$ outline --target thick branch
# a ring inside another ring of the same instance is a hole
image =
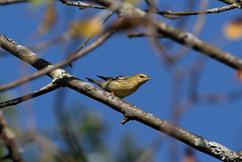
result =
[[[121,113],[130,119],[138,121],[154,129],[164,133],[185,143],[200,151],[201,151],[219,159],[225,161],[237,162],[242,161],[242,156],[231,150],[222,145],[212,141],[209,141],[201,137],[191,133],[176,126],[164,120],[162,120],[149,113],[144,112],[141,108],[139,108],[121,100],[117,97],[115,97],[104,91],[96,88],[87,83],[81,81],[76,79],[72,79],[67,82],[68,86],[69,87],[96,100],[97,100],[109,106],[113,109]]]
[[[223,51],[201,40],[195,36],[189,33],[185,32],[183,32],[177,29],[162,22],[160,22],[156,24],[158,28],[158,32],[163,35],[170,38],[175,41],[186,46],[191,48],[205,55],[215,59],[216,60],[237,70],[238,70],[242,69],[242,59],[228,52]]]

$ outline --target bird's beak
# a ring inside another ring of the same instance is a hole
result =
[[[147,80],[151,80],[152,78],[151,77],[147,77]]]

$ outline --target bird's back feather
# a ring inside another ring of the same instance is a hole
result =
[[[113,77],[109,77],[97,75],[97,77],[98,77],[106,81],[112,79],[113,79]]]

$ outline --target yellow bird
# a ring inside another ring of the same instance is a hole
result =
[[[114,94],[116,96],[120,98],[124,98],[124,97],[128,96],[136,91],[140,86],[146,82],[151,79],[148,75],[144,74],[135,74],[137,75],[129,76],[124,76],[112,77],[96,76],[98,77],[104,80],[105,81],[101,81],[90,79],[92,78],[87,78],[87,80],[98,85],[98,86],[107,91]]]

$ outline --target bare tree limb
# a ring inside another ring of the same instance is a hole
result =
[[[239,4],[235,3],[231,4],[230,4],[226,6],[220,7],[209,9],[197,11],[169,11],[171,10],[167,11],[158,11],[157,13],[164,16],[179,16],[177,17],[183,16],[194,15],[209,14],[220,13],[226,11],[233,10],[231,9],[241,8],[241,6]]]
[[[193,35],[189,33],[183,32],[180,31],[162,22],[161,22],[157,24],[159,32],[160,33],[172,39],[177,42],[193,49],[205,55],[215,59],[216,60],[235,69],[235,70],[239,70],[242,69],[242,59],[228,52],[225,52],[199,39]]]
[[[7,5],[19,3],[29,2],[29,0],[0,0],[0,5]]]
[[[220,144],[213,141],[209,141],[201,137],[184,130],[164,120],[158,118],[149,113],[144,112],[142,109],[123,101],[118,98],[111,95],[109,93],[93,87],[89,84],[81,81],[77,79],[71,79],[68,83],[68,87],[88,96],[105,104],[109,106],[113,109],[121,113],[127,117],[131,120],[135,120],[140,122],[154,129],[164,133],[185,143],[189,145],[198,150],[208,154],[221,160],[234,162],[237,161],[242,161],[242,156]]]
[[[91,8],[100,9],[105,9],[105,7],[98,5],[88,3],[79,1],[75,1],[65,0],[58,0],[60,1],[64,4],[70,6],[75,6],[80,8],[81,9]]]

